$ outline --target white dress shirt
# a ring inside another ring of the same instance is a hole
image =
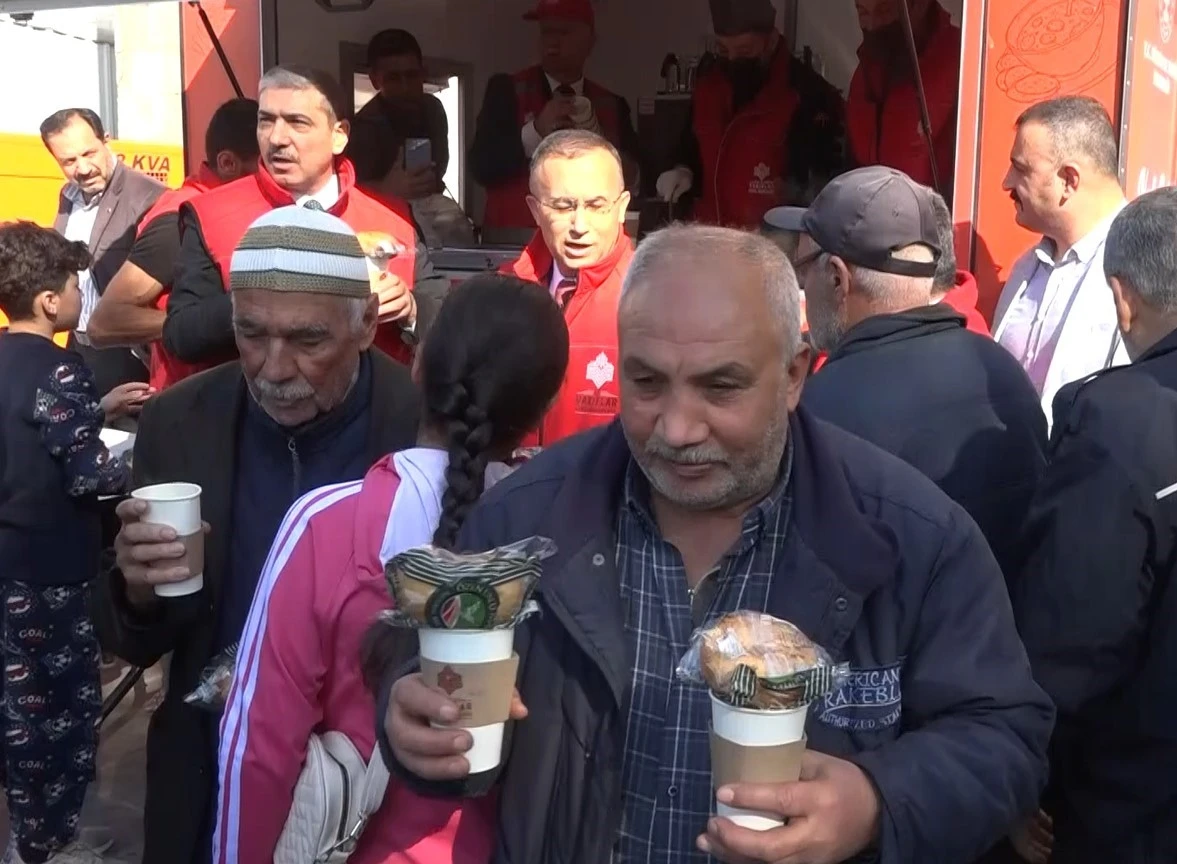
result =
[[[314,194],[301,195],[295,198],[295,203],[299,206],[305,206],[310,201],[316,201],[325,212],[338,203],[341,194],[338,176],[333,173],[324,187]]]
[[[1001,296],[995,315],[994,338],[1021,363],[1040,395],[1048,423],[1052,421],[1052,402],[1059,388],[1115,363],[1129,362],[1119,335],[1113,299],[1103,271],[1104,248],[1109,228],[1122,207],[1105,218],[1056,261],[1054,242],[1044,238],[1015,263]]]
[[[87,202],[79,186],[71,183],[64,189],[64,195],[72,205],[65,226],[64,235],[67,240],[81,242],[89,247],[103,195],[99,193]],[[81,294],[82,306],[76,333],[85,335],[88,321],[99,299],[91,268],[78,272],[79,288]]]
[[[534,119],[527,122],[521,130],[521,139],[526,155],[530,158],[541,143],[542,137],[535,128]],[[583,78],[569,85],[577,96],[583,95],[584,80]],[[545,73],[545,77],[552,92],[555,93],[557,89],[564,85]]]

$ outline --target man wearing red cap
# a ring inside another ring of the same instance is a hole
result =
[[[852,159],[859,166],[881,164],[900,170],[919,183],[935,187],[950,203],[954,168],[961,35],[937,0],[854,0],[864,39],[858,50],[860,63],[852,79],[847,99],[847,129]],[[928,109],[931,128],[931,146],[922,126],[922,114],[900,4],[907,2],[919,61],[918,65]],[[935,179],[932,170],[932,155],[936,165]]]
[[[487,190],[483,227],[533,229],[536,225],[527,205],[530,158],[544,138],[555,130],[577,128],[595,132],[607,138],[622,154],[629,186],[635,181],[639,147],[627,100],[584,78],[584,67],[595,41],[595,18],[591,0],[538,0],[538,5],[523,17],[539,24],[541,62],[511,75],[495,75],[488,83],[469,156],[474,178]]]

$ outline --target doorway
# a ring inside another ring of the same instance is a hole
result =
[[[473,76],[472,65],[440,58],[426,57],[424,63],[426,71],[425,92],[437,97],[444,108],[448,124],[448,137],[450,160],[443,181],[447,194],[465,210],[468,200],[467,180],[465,167],[466,99],[467,89]],[[340,44],[340,78],[352,103],[350,107],[353,115],[376,95],[368,76],[366,44],[345,42]]]

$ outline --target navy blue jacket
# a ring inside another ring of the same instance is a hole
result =
[[[944,303],[905,312],[868,318],[850,330],[818,373],[806,384],[802,403],[816,415],[875,444],[919,469],[971,515],[988,541],[1008,580],[1020,571],[1022,559],[1020,532],[1029,503],[1046,464],[1047,426],[1036,391],[1020,364],[998,343],[965,329],[965,319]]]
[[[1172,864],[1177,858],[1177,562],[1177,335],[1172,333],[1129,366],[1116,367],[1064,388],[1057,395],[1050,465],[1029,513],[1025,540],[1031,552],[1014,598],[1017,619],[1036,677],[1058,706],[1058,723],[1051,745],[1052,775],[1045,806],[1054,818],[1055,864]]]
[[[78,354],[36,334],[0,332],[0,569],[0,579],[37,584],[69,584],[94,580],[98,576],[102,537],[98,495],[123,493],[130,479],[129,465],[111,455],[99,437],[105,419],[91,374]]]
[[[788,620],[854,670],[851,682],[840,694],[812,706],[807,729],[811,748],[856,761],[874,781],[882,802],[879,859],[885,864],[970,862],[991,846],[1020,816],[1033,810],[1046,778],[1046,749],[1053,718],[1053,708],[1031,677],[999,569],[973,521],[925,478],[892,456],[801,411],[789,421],[795,456],[791,480],[792,522],[766,609]],[[409,783],[426,794],[469,794],[498,781],[501,797],[496,864],[607,864],[621,818],[623,749],[632,664],[621,606],[613,540],[623,479],[631,455],[618,422],[557,444],[489,491],[464,527],[459,543],[467,549],[485,549],[537,534],[552,537],[560,551],[546,566],[539,593],[540,611],[517,631],[516,648],[521,658],[519,690],[531,713],[510,735],[509,750],[497,777],[474,776],[463,784],[431,784],[404,774],[381,733],[386,762]],[[384,707],[396,673],[388,674],[381,694]]]

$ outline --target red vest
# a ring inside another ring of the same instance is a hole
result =
[[[618,412],[619,405],[617,313],[623,279],[633,255],[633,246],[628,236],[622,231],[612,252],[598,264],[578,271],[578,285],[564,313],[569,332],[569,363],[564,382],[553,406],[546,416],[538,433],[530,436],[523,446],[549,446],[564,438],[611,421]],[[499,271],[546,286],[550,284],[553,259],[538,231],[532,241],[517,260],[501,267]]]
[[[486,188],[486,203],[483,221],[484,227],[501,228],[534,228],[535,221],[527,206],[529,172],[525,170],[520,176],[504,183]],[[514,74],[517,110],[517,126],[521,129],[539,115],[550,98],[547,94],[547,83],[541,67],[534,66]],[[591,101],[602,130],[607,138],[616,146],[620,146],[620,120],[618,116],[618,96],[586,79],[583,84],[583,95]]]
[[[166,191],[140,221],[139,234],[158,216],[176,213],[183,204],[205,192],[222,185],[220,178],[203,162],[195,176],[187,178],[179,189]],[[157,340],[150,345],[150,386],[160,391],[199,371],[201,367],[186,363],[167,352],[161,340]],[[166,313],[167,305],[172,285],[165,285],[155,303],[156,308]]]
[[[801,100],[789,81],[790,56],[782,41],[774,56],[767,81],[751,102],[734,113],[732,87],[723,71],[715,68],[699,80],[694,93],[693,128],[700,150],[703,177],[695,179],[700,196],[695,206],[695,216],[699,221],[749,229],[758,229],[767,210],[778,204],[777,180],[786,176],[788,171],[786,142],[789,126]]]
[[[256,174],[227,184],[188,203],[198,220],[205,244],[213,261],[221,271],[222,282],[227,290],[232,253],[252,222],[269,210],[295,203],[293,196],[278,184],[262,165]],[[357,232],[374,231],[391,235],[406,251],[391,260],[388,270],[412,288],[414,277],[417,236],[407,204],[393,199],[378,199],[355,186],[355,171],[349,160],[341,158],[335,163],[340,190],[339,200],[327,211],[341,219]],[[378,328],[375,346],[405,364],[411,363],[412,353],[402,338],[399,326],[390,322]],[[207,368],[217,363],[213,362],[201,366]]]
[[[928,145],[923,134],[919,102],[914,82],[909,78],[892,86],[888,92],[881,92],[886,73],[874,60],[863,56],[860,48],[860,63],[853,76],[847,100],[847,132],[853,161],[862,166],[881,164],[902,171],[921,184],[932,185]],[[955,140],[961,48],[959,29],[952,26],[948,13],[934,3],[932,30],[918,60],[927,101],[939,177],[943,190],[952,188],[955,157]]]

